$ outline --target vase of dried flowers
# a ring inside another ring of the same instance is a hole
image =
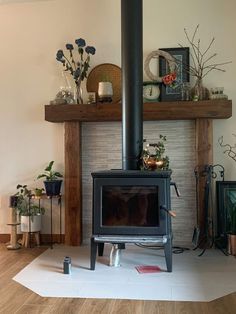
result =
[[[209,90],[204,86],[201,78],[197,78],[194,86],[191,90],[192,99],[195,100],[205,100],[209,99]]]
[[[81,81],[75,82],[76,86],[75,85],[74,98],[75,103],[79,104],[83,104],[83,92],[81,84]]]
[[[203,84],[203,79],[212,71],[216,70],[222,72],[226,71],[220,67],[233,62],[230,61],[226,62],[213,62],[213,60],[217,55],[217,53],[212,53],[214,54],[209,53],[212,46],[215,40],[214,36],[204,50],[201,46],[201,42],[199,38],[197,39],[196,37],[199,29],[199,25],[197,25],[194,31],[192,36],[190,36],[184,27],[184,30],[186,37],[191,49],[190,52],[190,56],[192,64],[188,65],[181,63],[184,69],[193,77],[196,79],[195,84],[191,91],[191,93],[193,100],[204,100],[209,99],[209,92],[207,88]],[[176,61],[178,63],[180,63],[177,59]],[[179,46],[183,47],[182,45]]]
[[[75,93],[74,97],[75,99],[75,103],[79,104],[83,104],[83,99],[81,83],[87,77],[87,73],[89,69],[90,65],[90,57],[95,54],[96,50],[93,46],[86,46],[85,40],[81,38],[75,40],[76,47],[69,43],[65,45],[69,53],[68,57],[61,49],[57,51],[56,60],[62,63],[64,70],[71,74],[72,78],[74,79],[75,85]],[[76,59],[74,55],[74,50],[77,50],[78,56]]]

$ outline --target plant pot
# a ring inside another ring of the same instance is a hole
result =
[[[24,232],[39,232],[41,229],[41,215],[36,215],[34,216],[21,216],[21,231]]]
[[[10,195],[9,202],[9,207],[11,208],[15,208],[17,206],[18,196],[14,195],[12,195],[11,197]]]
[[[34,195],[37,197],[41,197],[43,193],[42,189],[35,189],[34,191]]]
[[[229,245],[229,253],[234,256],[236,256],[236,234],[230,234],[228,235]]]
[[[62,180],[51,180],[49,181],[44,181],[45,189],[47,196],[55,196],[60,195],[61,186],[62,182]]]

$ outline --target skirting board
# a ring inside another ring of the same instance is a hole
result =
[[[40,234],[40,239],[42,244],[46,244],[50,243],[51,235],[49,234]],[[0,243],[6,243],[10,241],[10,234],[0,234]],[[59,243],[60,241],[60,234],[53,234],[53,242]],[[64,243],[65,236],[63,233],[61,236],[61,242]],[[21,239],[22,235],[20,234],[18,234],[18,239]]]

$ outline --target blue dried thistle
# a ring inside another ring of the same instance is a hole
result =
[[[80,38],[78,39],[76,39],[75,42],[78,47],[85,47],[86,43],[84,39]]]

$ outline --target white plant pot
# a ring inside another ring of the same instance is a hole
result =
[[[21,216],[21,232],[37,232],[41,230],[41,215],[37,215],[33,216]]]
[[[98,89],[98,94],[100,98],[105,97],[111,97],[113,96],[113,92],[112,83],[110,82],[99,82]]]

